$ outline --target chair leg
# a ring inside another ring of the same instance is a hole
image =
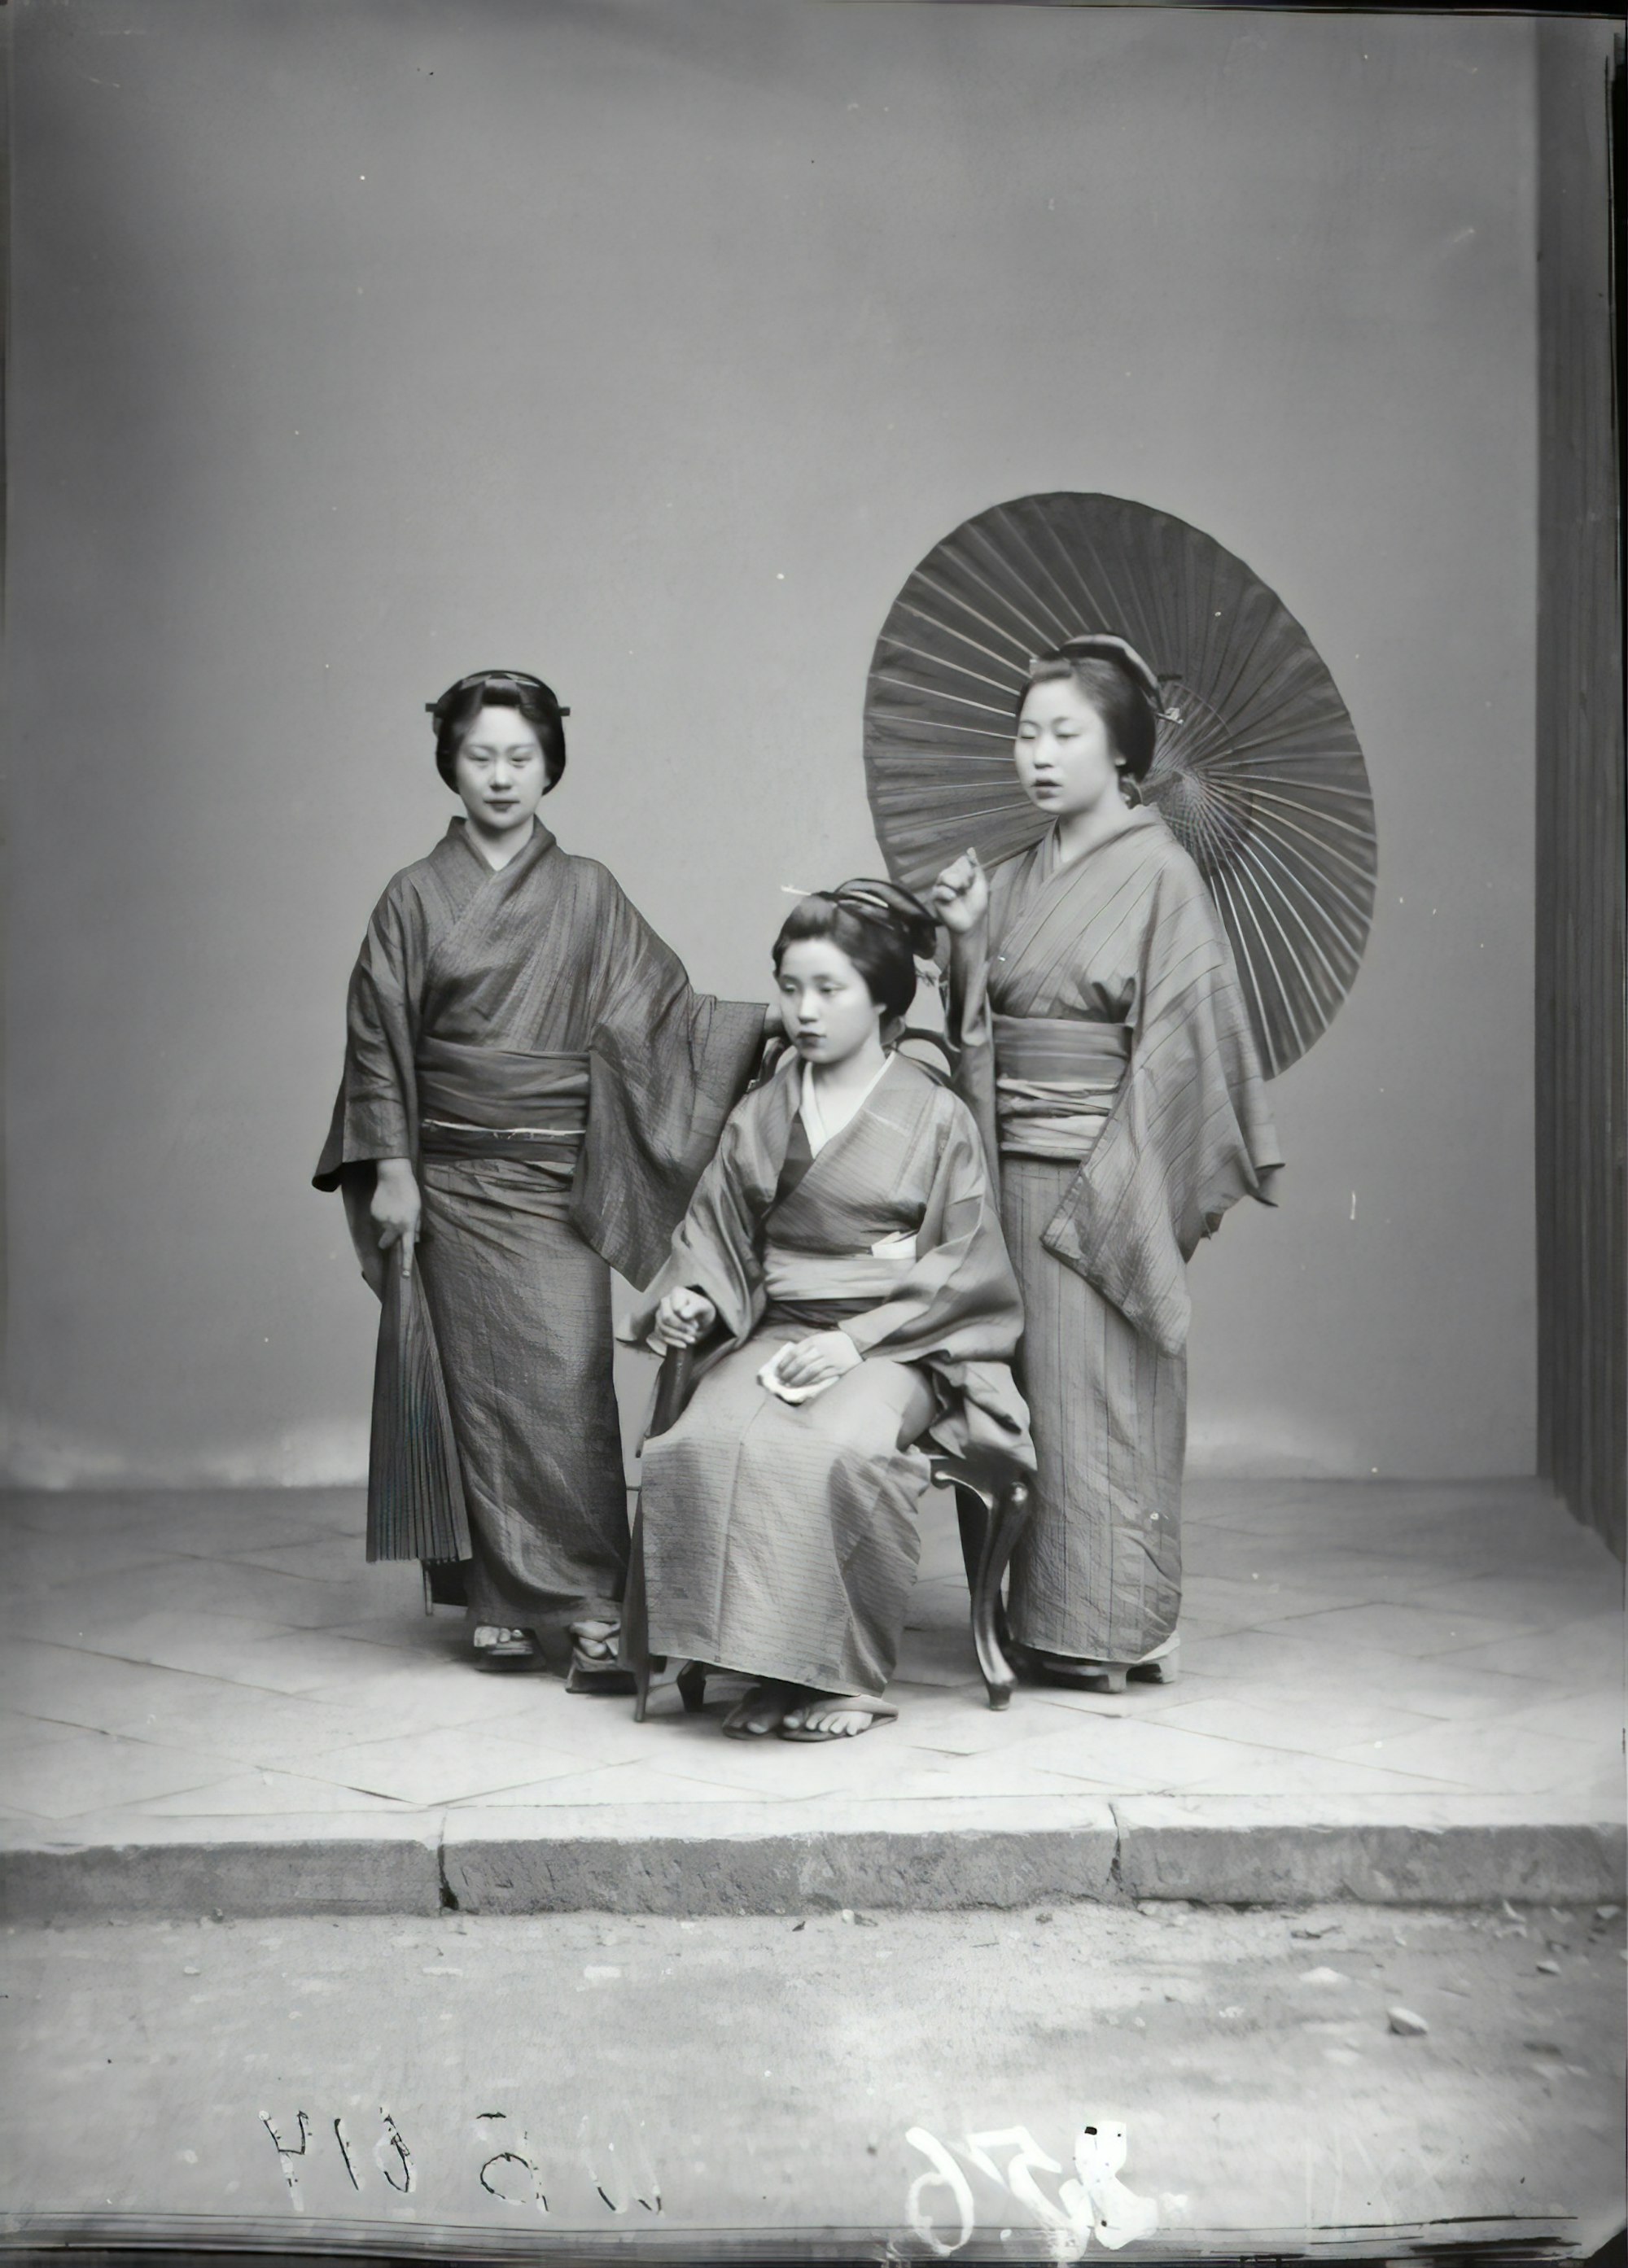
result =
[[[1005,1652],[1006,1629],[1001,1601],[1001,1587],[1010,1558],[1032,1513],[1032,1500],[1027,1483],[1016,1478],[991,1506],[975,1496],[979,1518],[970,1517],[963,1523],[963,1544],[970,1528],[982,1527],[982,1543],[975,1572],[969,1565],[974,1643],[991,1709],[1003,1709],[1008,1705],[1017,1679]]]
[[[642,1723],[645,1719],[652,1675],[662,1664],[652,1657],[649,1651],[647,1607],[644,1572],[642,1519],[636,1513],[630,1542],[629,1570],[622,1610],[619,1657],[622,1666],[630,1672],[635,1681],[635,1721]]]
[[[976,1597],[980,1576],[989,1549],[991,1523],[991,1507],[989,1498],[968,1482],[957,1481],[954,1490],[960,1541],[969,1596]]]

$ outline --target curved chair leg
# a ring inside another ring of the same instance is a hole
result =
[[[1015,1546],[1032,1514],[1032,1498],[1026,1481],[1015,1477],[991,1505],[978,1499],[983,1516],[983,1538],[976,1573],[970,1576],[974,1642],[991,1710],[1007,1706],[1017,1680],[1002,1642],[1006,1638],[1001,1598],[1002,1582]]]
[[[958,1477],[954,1483],[960,1541],[969,1598],[976,1599],[980,1577],[989,1549],[993,1512],[991,1498],[969,1480]]]

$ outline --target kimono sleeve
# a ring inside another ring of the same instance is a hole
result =
[[[313,1177],[315,1186],[328,1191],[340,1187],[344,1167],[413,1155],[417,1143],[414,1048],[417,962],[421,957],[409,910],[394,885],[376,907],[352,974],[347,999],[347,1036],[343,1072],[328,1138]]]
[[[593,1248],[637,1286],[647,1284],[661,1263],[670,1236],[757,1062],[767,1025],[763,1005],[722,1001],[693,990],[680,959],[642,918],[611,878],[601,871],[595,961],[600,972],[590,1043],[589,1137],[573,1195],[573,1222]]]
[[[1227,945],[1197,871],[1171,865],[1160,878],[1141,951],[1131,1058],[1117,1099],[1100,1137],[1042,1235],[1043,1247],[1077,1270],[1164,1352],[1177,1353],[1185,1344],[1190,1314],[1184,1263],[1234,1204],[1247,1194],[1270,1203],[1269,1182],[1281,1160],[1253,1041]]]
[[[978,1130],[965,1106],[945,1098],[951,1112],[923,1226],[935,1239],[890,1299],[841,1327],[863,1354],[923,1363],[936,1381],[939,1407],[929,1430],[943,1447],[956,1454],[975,1447],[994,1447],[1032,1470],[1036,1463],[1027,1408],[1010,1365],[1023,1326],[1020,1294],[1002,1237]]]
[[[900,1360],[969,1355],[1001,1358],[1014,1350],[1021,1328],[1021,1300],[1002,1236],[977,1130],[965,1108],[946,1097],[948,1111],[914,1264],[887,1300],[841,1326],[863,1355],[880,1354]]]
[[[720,1327],[733,1344],[748,1336],[762,1307],[762,1270],[756,1256],[755,1232],[761,1202],[753,1202],[748,1161],[754,1147],[739,1110],[726,1126],[716,1153],[703,1172],[683,1218],[671,1237],[667,1255],[617,1336],[635,1344],[646,1341],[662,1298],[681,1286],[703,1292],[718,1310]]]
[[[991,948],[991,920],[987,911],[970,931],[951,938],[947,1027],[955,1048],[954,1089],[970,1112],[979,1133],[991,1178],[999,1174],[991,1013],[988,996],[988,968]]]

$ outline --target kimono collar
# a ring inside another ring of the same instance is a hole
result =
[[[802,1065],[799,1088],[800,1113],[811,1151],[815,1158],[856,1119],[862,1116],[877,1086],[888,1074],[894,1058],[890,1053],[885,1053],[871,1080],[835,1126],[829,1124],[820,1103],[818,1087],[813,1079],[813,1065],[806,1062]]]
[[[1145,806],[1135,806],[1128,813],[1125,823],[1110,836],[1064,862],[1059,855],[1059,821],[1053,821],[1036,846],[1038,876],[1048,881],[1070,873],[1088,862],[1094,856],[1124,839],[1165,824],[1157,814]]]
[[[534,818],[532,835],[524,848],[503,869],[493,868],[480,850],[468,831],[467,818],[460,814],[451,819],[444,842],[460,845],[483,874],[492,880],[512,875],[531,865],[556,846],[556,839],[540,820]]]

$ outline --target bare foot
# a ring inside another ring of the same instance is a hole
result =
[[[722,1719],[721,1729],[726,1736],[740,1739],[764,1738],[780,1730],[789,1710],[807,1698],[802,1688],[776,1681],[765,1681],[750,1688]]]
[[[585,1660],[591,1663],[613,1661],[618,1654],[620,1643],[620,1623],[614,1620],[597,1619],[573,1623],[570,1628],[576,1650]]]
[[[471,1633],[471,1644],[477,1655],[509,1660],[532,1659],[538,1653],[534,1633],[526,1629],[491,1625],[478,1625]]]
[[[884,1705],[872,1705],[844,1696],[811,1695],[785,1713],[778,1728],[782,1738],[811,1742],[857,1737],[880,1723],[892,1722],[897,1712]]]

